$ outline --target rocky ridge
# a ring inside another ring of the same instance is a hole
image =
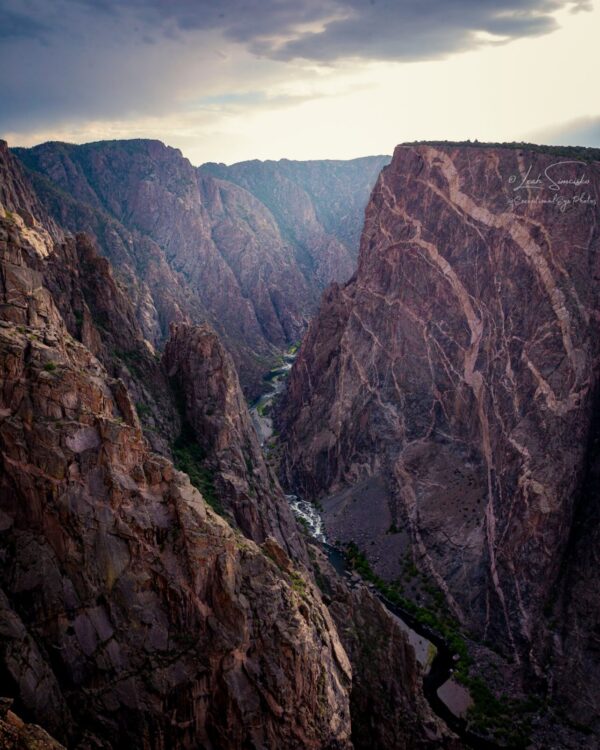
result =
[[[276,222],[282,237],[287,238],[295,262],[309,280],[312,294],[319,293],[331,281],[345,282],[351,276],[355,268],[366,203],[370,192],[382,167],[389,163],[388,156],[375,156],[342,161],[328,160],[299,162],[287,160],[261,162],[257,160],[238,163],[230,166],[212,163],[206,164],[199,168],[200,174],[220,178],[241,187],[261,201]]]

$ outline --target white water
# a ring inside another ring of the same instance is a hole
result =
[[[271,407],[276,396],[280,394],[284,387],[286,379],[294,361],[296,355],[284,354],[282,365],[277,368],[278,373],[270,382],[271,389],[261,396],[250,409],[253,422],[263,449],[273,436],[273,422],[271,416],[260,412]],[[327,539],[324,525],[319,513],[313,504],[295,495],[290,494],[286,497],[296,517],[307,529],[310,536],[322,543],[326,543]]]
[[[285,495],[294,513],[301,523],[306,526],[309,535],[318,541],[324,543],[328,542],[322,518],[316,508],[313,504],[295,495]]]

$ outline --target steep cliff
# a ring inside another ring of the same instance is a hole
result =
[[[276,342],[266,340],[250,299],[243,295],[233,272],[221,256],[211,237],[211,222],[202,202],[195,169],[179,152],[156,141],[117,141],[75,146],[64,144],[45,144],[29,151],[17,150],[19,156],[27,165],[46,177],[36,182],[36,190],[58,221],[73,232],[84,231],[91,234],[132,291],[142,323],[153,335],[154,343],[164,342],[172,321],[211,322],[223,337],[241,370],[250,393],[256,392],[275,346],[284,342],[280,329]]]
[[[70,747],[230,747],[350,748],[349,688],[352,672],[333,623],[306,571],[296,568],[272,538],[262,548],[233,529],[207,506],[200,493],[164,458],[152,453],[144,440],[136,412],[123,380],[113,378],[85,345],[72,337],[39,268],[45,261],[18,218],[0,209],[0,462],[0,681],[14,699],[17,713],[38,723]],[[66,257],[77,258],[74,238],[66,239]]]
[[[180,430],[180,416],[158,353],[144,337],[126,287],[116,279],[109,262],[98,254],[97,249],[87,235],[79,234],[71,240],[56,245],[52,253],[38,267],[71,335],[85,345],[102,363],[112,376],[123,380],[134,404],[147,438],[154,450],[169,456],[172,444]]]
[[[575,160],[538,149],[400,145],[375,186],[367,210],[357,273],[345,286],[331,286],[299,352],[279,419],[285,445],[282,469],[287,482],[309,496],[321,497],[331,538],[358,542],[380,574],[389,579],[399,578],[408,557],[442,594],[450,613],[474,635],[501,650],[528,674],[534,689],[569,698],[570,715],[576,720],[579,706],[586,704],[586,723],[598,722],[597,705],[586,697],[585,684],[600,673],[592,645],[595,616],[582,617],[582,604],[562,604],[577,611],[577,637],[549,617],[567,567],[589,577],[593,561],[592,533],[576,532],[576,519],[597,513],[597,490],[581,495],[590,470],[589,450],[600,353],[599,163],[593,158]],[[578,670],[558,688],[555,679],[556,664],[578,663]],[[584,600],[597,613],[600,603],[590,587]]]
[[[196,170],[180,152],[157,141],[106,141],[82,146],[54,143],[14,151],[34,172],[36,190],[57,222],[74,232],[85,231],[94,237],[103,253],[111,260],[127,287],[145,337],[156,344],[166,339],[171,321],[209,322],[223,339],[240,372],[242,384],[249,395],[256,395],[261,388],[261,379],[277,351],[298,340],[315,308],[321,288],[333,278],[345,279],[351,274],[358,238],[355,227],[361,223],[368,194],[384,156],[366,160],[368,170],[356,165],[346,169],[343,163],[321,163],[319,174],[332,174],[325,197],[305,190],[283,175],[276,184],[277,205],[265,199],[259,186],[270,186],[272,179],[257,163],[257,176],[251,186],[256,194],[208,169]]]

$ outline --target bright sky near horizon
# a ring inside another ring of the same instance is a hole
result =
[[[398,142],[421,139],[500,141],[519,140],[600,147],[600,0],[572,2],[558,0],[274,0],[35,0],[0,0],[0,135],[12,145],[30,146],[49,139],[77,142],[117,138],[157,138],[180,149],[195,165],[207,161],[233,162],[253,158],[344,158],[390,152]]]

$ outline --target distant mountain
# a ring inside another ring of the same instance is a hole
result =
[[[200,167],[200,172],[232,182],[250,192],[267,207],[275,219],[282,236],[290,243],[296,262],[315,288],[320,289],[331,281],[345,281],[354,273],[367,200],[380,171],[390,160],[390,156],[372,156],[345,161],[327,160],[305,161],[248,161],[228,166],[221,164],[208,163]]]
[[[139,321],[147,338],[157,345],[165,340],[171,321],[208,322],[218,331],[234,358],[246,393],[252,397],[260,391],[262,377],[279,351],[300,338],[327,282],[347,279],[353,273],[364,209],[372,186],[387,157],[371,157],[344,162],[248,162],[230,167],[208,164],[196,170],[180,152],[157,141],[135,140],[98,142],[79,146],[54,142],[13,151],[31,171],[34,188],[53,217],[66,229],[86,232],[94,238],[128,288]]]

